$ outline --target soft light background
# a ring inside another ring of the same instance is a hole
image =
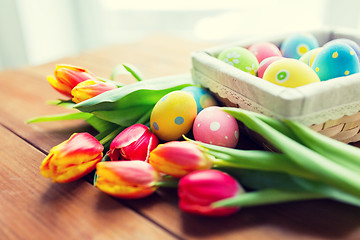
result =
[[[246,0],[184,0],[178,1],[164,0],[29,0],[0,0],[0,69],[16,68],[26,65],[37,65],[66,56],[79,54],[83,51],[108,45],[134,41],[138,41],[146,36],[156,34],[168,34],[194,41],[228,42],[250,37],[318,28],[325,27],[340,27],[353,28],[360,31],[360,1],[356,0]]]

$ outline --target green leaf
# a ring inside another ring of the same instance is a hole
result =
[[[47,104],[50,105],[54,105],[63,107],[71,109],[71,107],[72,109],[74,105],[75,107],[75,103],[71,100],[72,99],[66,100],[56,99],[58,100],[53,100],[47,101]]]
[[[134,106],[145,105],[154,105],[162,97],[168,93],[176,90],[180,90],[185,87],[193,84],[193,83],[190,77],[186,75],[187,76],[181,76],[167,77],[150,80],[147,80],[127,85],[120,88],[108,91],[95,97],[82,102],[75,105],[74,108],[84,112],[105,111],[118,109],[125,108],[130,108]]]
[[[104,120],[94,115],[93,116],[87,119],[86,118],[86,122],[92,126],[95,129],[99,132],[101,132],[105,131],[109,129],[117,128],[118,126],[117,124]]]
[[[154,106],[143,105],[145,106],[134,106],[130,108],[120,109],[115,110],[111,111],[95,111],[91,113],[98,117],[102,119],[116,124],[122,126],[126,126],[124,127],[130,126],[134,124],[144,115],[150,111],[153,107]]]
[[[130,74],[131,72],[131,74],[137,81],[141,81],[143,80],[142,77],[138,76],[141,74],[136,70],[135,70],[128,65],[123,64],[123,66]]]
[[[88,119],[94,115],[90,113],[79,112],[75,112],[77,113],[67,113],[63,114],[51,115],[43,116],[30,119],[25,122],[30,123],[34,123],[41,122],[54,121],[67,120]]]
[[[115,80],[116,76],[123,72],[124,70],[124,69],[130,73],[137,81],[141,81],[144,79],[141,76],[141,74],[135,67],[131,66],[128,64],[119,64],[115,66],[111,73],[110,78],[111,80]]]

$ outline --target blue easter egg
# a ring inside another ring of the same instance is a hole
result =
[[[281,45],[280,49],[284,57],[298,59],[306,53],[311,50],[315,48],[319,47],[319,45],[318,41],[312,34],[306,33],[297,33],[299,34],[294,34],[289,36],[285,38]]]
[[[207,107],[214,106],[218,105],[217,104],[216,100],[209,94],[209,92],[204,89],[200,87],[194,86],[185,87],[185,88],[181,90],[189,93],[194,97],[197,107],[197,113],[198,113],[202,110]]]
[[[335,39],[330,41],[324,45],[324,47],[334,43],[342,43],[346,44],[352,48],[355,52],[359,60],[360,60],[360,47],[356,42],[349,39],[343,38],[338,38],[340,39]]]
[[[334,78],[346,76],[359,72],[360,68],[358,59],[354,50],[346,44],[339,42],[325,46],[317,55],[311,67],[316,73],[319,77],[321,81],[325,81]]]

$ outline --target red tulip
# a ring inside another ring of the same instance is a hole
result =
[[[107,154],[111,159],[112,161],[123,160],[139,160],[148,161],[149,153],[158,145],[159,141],[157,137],[150,131],[148,127],[142,124],[136,124],[127,128],[115,137],[110,146],[110,149]]]
[[[94,170],[98,162],[101,161],[103,154],[103,147],[98,140],[88,133],[75,133],[67,140],[56,146],[51,149],[49,154],[43,161],[40,168],[42,175],[50,178],[55,182],[64,183],[74,181],[84,176]]]
[[[174,177],[180,177],[184,176],[189,173],[196,170],[208,169],[212,167],[212,162],[208,155],[204,154],[195,143],[184,141],[173,141],[162,144],[157,147],[150,153],[149,162],[156,169],[161,172]]]
[[[75,86],[84,81],[96,77],[93,73],[90,72],[85,69],[73,66],[67,65],[57,65],[54,72],[55,77],[51,76],[48,76],[47,79],[52,87],[59,92],[66,96],[71,97],[72,97],[71,91]]]
[[[210,205],[217,201],[235,196],[243,191],[243,190],[237,181],[232,177],[221,171],[211,169],[209,170],[202,170],[193,172],[180,179],[178,187],[179,203],[180,209],[189,213],[210,216],[225,216],[230,215],[238,211],[239,207],[221,207],[215,208]]]
[[[118,198],[122,198],[133,199],[145,197],[155,192],[157,188],[156,183],[162,179],[159,174],[149,163],[142,161],[136,160],[134,161],[113,161],[101,162],[97,164],[97,176],[96,186],[102,191],[108,194]]]

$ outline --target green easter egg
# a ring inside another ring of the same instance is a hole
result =
[[[259,63],[255,55],[247,49],[242,47],[231,47],[224,50],[219,54],[218,59],[227,63],[245,72],[255,75],[259,67]]]

